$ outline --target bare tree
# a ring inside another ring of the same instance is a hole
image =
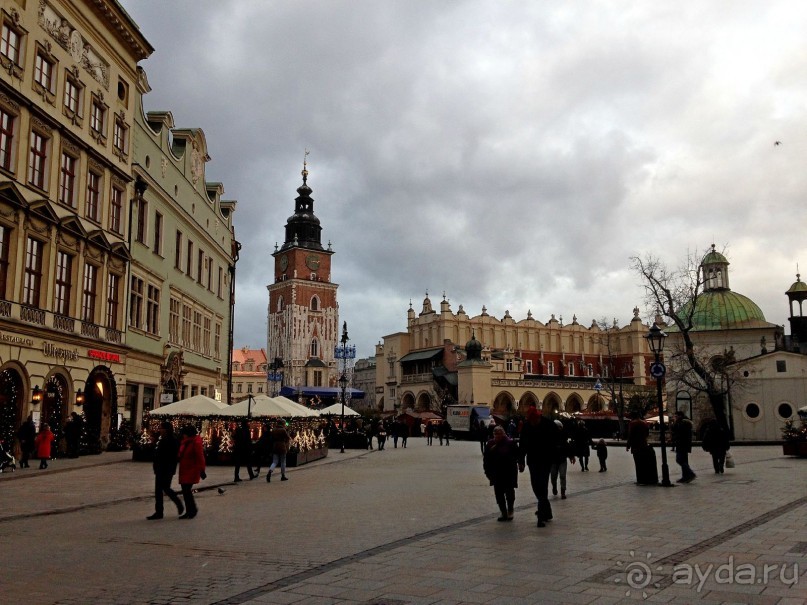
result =
[[[705,394],[715,416],[726,429],[730,429],[726,414],[725,401],[733,381],[728,370],[733,359],[733,351],[725,351],[721,354],[704,345],[698,345],[693,341],[692,332],[697,329],[694,323],[699,299],[703,294],[706,278],[701,270],[701,257],[695,252],[688,256],[684,264],[678,270],[671,270],[654,256],[632,257],[632,268],[641,277],[648,308],[656,310],[657,317],[666,318],[665,324],[672,326],[681,336],[679,344],[670,346],[667,380],[683,385],[691,391]]]
[[[616,317],[611,324],[603,317],[597,324],[601,332],[599,343],[604,351],[599,379],[601,383],[610,396],[610,407],[618,416],[620,437],[624,437],[626,431],[625,420],[626,404],[623,392],[623,368],[617,356],[617,339],[616,332],[620,329]]]

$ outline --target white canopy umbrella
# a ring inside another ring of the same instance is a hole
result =
[[[800,417],[804,419],[807,419],[807,405],[803,407],[799,408],[797,412]]]
[[[319,411],[320,416],[331,415],[342,415],[342,403],[337,403],[320,410]],[[345,416],[360,416],[360,414],[346,405],[344,407],[344,412]]]
[[[198,395],[169,404],[150,411],[150,416],[174,416],[178,415],[201,416],[207,416],[219,414],[221,410],[227,407],[224,403],[203,395]]]
[[[222,416],[237,417],[247,417],[248,413],[252,417],[317,417],[317,413],[291,401],[284,398],[272,398],[262,394],[251,398],[247,398],[223,409],[217,413]]]

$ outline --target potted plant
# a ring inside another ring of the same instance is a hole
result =
[[[783,451],[784,455],[799,456],[807,456],[807,420],[802,420],[799,425],[794,424],[793,420],[786,421],[782,431],[784,443],[783,444]]]

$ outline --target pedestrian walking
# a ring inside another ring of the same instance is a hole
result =
[[[484,454],[489,440],[488,430],[483,420],[478,422],[474,420],[475,425],[476,426],[472,425],[472,434],[474,434],[480,445],[481,453]],[[509,435],[506,436],[510,437]]]
[[[73,458],[79,457],[80,441],[84,426],[83,420],[79,414],[74,411],[65,425],[64,430],[68,457]]]
[[[643,418],[641,412],[635,411],[630,414],[632,419],[628,426],[628,432],[626,450],[631,452],[634,460],[637,485],[658,485],[658,472],[656,463],[655,452],[648,442],[649,434],[649,425]]]
[[[391,426],[391,435],[395,449],[398,447],[399,431],[399,424],[397,420],[394,420]]]
[[[495,499],[501,513],[498,522],[512,521],[514,515],[515,490],[518,486],[519,458],[519,449],[517,443],[508,437],[503,427],[497,426],[494,430],[492,439],[487,442],[484,452],[483,461],[484,472],[494,490]]]
[[[242,481],[240,477],[240,470],[242,466],[247,467],[249,478],[251,480],[257,476],[254,471],[252,465],[252,445],[250,428],[247,420],[242,420],[239,425],[233,432],[234,483]]]
[[[385,443],[387,439],[387,433],[383,424],[379,426],[379,430],[377,435],[378,445],[378,451],[383,451],[385,447]]]
[[[366,428],[367,442],[367,449],[372,450],[374,449],[373,446],[374,427],[370,424]]]
[[[688,462],[688,456],[691,451],[692,439],[692,424],[683,411],[680,410],[675,413],[676,419],[672,429],[672,439],[676,446],[676,462],[681,467],[682,473],[682,477],[676,481],[682,483],[688,483],[695,479],[697,476],[692,470]]]
[[[596,447],[596,451],[598,459],[600,466],[599,472],[607,472],[607,466],[606,462],[608,455],[608,451],[606,443],[604,439],[600,439],[597,443]]]
[[[36,436],[36,426],[33,420],[32,414],[29,414],[28,418],[24,421],[18,430],[17,435],[21,451],[20,468],[30,468],[29,461],[34,449],[34,444]]]
[[[271,432],[272,450],[272,462],[268,470],[266,478],[267,483],[271,481],[272,474],[275,468],[280,464],[281,472],[281,481],[287,481],[286,472],[286,459],[290,442],[290,436],[286,429],[284,421],[279,421],[275,429]]]
[[[560,487],[561,499],[566,499],[567,477],[567,470],[568,462],[575,463],[575,453],[574,446],[562,422],[556,419],[554,422],[558,429],[558,443],[550,470],[550,479],[552,487],[552,494],[558,496],[558,479],[560,479]]]
[[[528,410],[526,420],[521,433],[519,447],[521,469],[524,465],[525,460],[530,472],[531,485],[537,501],[536,509],[537,527],[544,527],[546,522],[553,518],[552,509],[548,497],[548,491],[551,465],[557,450],[559,436],[557,427],[554,422],[531,405]]]
[[[171,486],[178,465],[179,443],[174,434],[172,422],[164,421],[160,424],[159,435],[160,435],[155,447],[153,465],[153,470],[155,477],[155,512],[146,519],[151,520],[163,519],[164,509],[163,494],[167,495],[176,506],[180,516],[184,513],[185,507]]]
[[[577,424],[575,431],[574,438],[576,453],[580,461],[581,472],[589,472],[588,464],[590,455],[590,447],[592,443],[590,434],[584,422],[581,419]]]
[[[447,419],[442,421],[441,425],[442,433],[442,437],[445,441],[446,446],[449,446],[450,444],[451,425],[449,423]],[[442,439],[441,444],[442,446]]]
[[[704,450],[710,453],[713,461],[713,466],[716,474],[720,474],[724,473],[726,459],[727,453],[730,448],[730,441],[728,432],[717,419],[712,419],[707,422],[704,428],[702,439],[702,446]]]
[[[206,465],[202,440],[194,426],[189,424],[184,426],[181,430],[182,439],[180,443],[178,454],[179,472],[179,479],[185,506],[185,513],[180,515],[179,519],[192,519],[197,516],[198,511],[193,494],[193,486],[199,483],[202,479],[206,479]]]
[[[48,423],[43,423],[34,441],[34,446],[36,455],[40,460],[39,470],[48,468],[48,461],[51,457],[52,453],[52,445],[55,440],[55,435],[50,429]]]
[[[402,447],[405,448],[407,447],[407,441],[409,434],[409,427],[407,423],[402,420],[399,423],[398,433],[401,439]]]
[[[432,447],[433,443],[433,438],[435,430],[435,426],[433,422],[427,422],[425,430],[427,445]]]

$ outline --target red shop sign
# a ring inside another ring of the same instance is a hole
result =
[[[87,351],[87,355],[91,358],[109,362],[120,362],[120,355],[113,353],[97,350],[91,350],[93,349]]]

